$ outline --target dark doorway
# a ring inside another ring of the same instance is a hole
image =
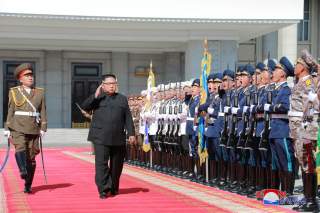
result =
[[[98,63],[72,63],[72,107],[71,105],[72,113],[72,128],[89,128],[90,120],[84,117],[76,105],[76,103],[81,104],[89,95],[93,94],[100,83],[101,79],[102,68],[102,64]]]
[[[33,67],[33,70],[35,70],[35,62],[25,61],[4,61],[3,64],[3,83],[4,81],[3,88],[3,123],[5,123],[7,118],[8,104],[8,96],[9,90],[10,88],[18,85],[18,81],[15,79],[14,75],[14,71],[16,67],[23,63],[31,63]]]

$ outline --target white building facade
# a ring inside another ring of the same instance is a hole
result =
[[[59,7],[54,11],[46,10],[45,6],[41,8],[31,8],[24,10],[24,6],[13,8],[9,1],[0,12],[0,82],[4,82],[0,88],[0,119],[2,125],[5,120],[8,88],[16,84],[12,74],[16,65],[22,62],[31,62],[34,66],[37,86],[45,88],[49,123],[49,127],[62,128],[74,127],[83,121],[75,106],[75,102],[81,102],[90,94],[94,92],[103,74],[114,73],[118,78],[120,92],[127,94],[136,94],[146,87],[146,76],[140,74],[145,71],[151,59],[154,65],[157,83],[162,83],[181,81],[197,77],[200,71],[200,62],[203,50],[203,41],[206,37],[209,42],[209,49],[213,56],[212,72],[222,71],[228,67],[232,69],[238,64],[255,63],[266,58],[269,52],[271,57],[278,58],[286,54],[293,61],[301,48],[308,48],[315,57],[320,56],[319,47],[319,18],[320,4],[315,0],[290,0],[276,1],[272,0],[265,10],[261,10],[257,0],[246,0],[238,1],[226,0],[222,2],[213,0],[209,1],[203,1],[204,6],[197,1],[187,1],[183,6],[166,0],[160,5],[151,5],[141,11],[134,9],[144,7],[147,1],[139,0],[124,11],[119,5],[111,5],[108,11],[100,10],[98,6],[91,8],[93,4],[81,6],[88,7],[86,11],[72,10],[59,11]],[[309,15],[304,8],[304,4],[309,4]],[[271,2],[279,4],[276,8]],[[164,4],[171,5],[170,9]],[[125,3],[121,0],[118,4]],[[52,5],[47,6],[52,9]]]

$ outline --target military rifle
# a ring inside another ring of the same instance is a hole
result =
[[[228,118],[229,114],[227,113],[225,113],[224,116],[224,123],[223,130],[221,134],[220,146],[225,146],[223,147],[227,146],[228,138]],[[229,107],[230,107],[230,92],[227,92],[226,95],[226,106]]]
[[[237,144],[236,135],[237,116],[236,114],[232,114],[232,117],[230,133],[227,145],[227,148],[232,148],[232,149],[236,148]],[[233,107],[236,107],[237,109],[239,102],[238,104],[239,95],[235,88],[234,102]]]
[[[254,141],[256,126],[256,120],[255,113],[253,112],[251,112],[250,122],[250,126],[247,132],[247,137],[245,145],[245,149],[250,149],[250,150],[254,149],[255,144]],[[253,93],[253,101],[252,103],[255,107],[258,103],[258,98],[257,87],[255,87],[255,89]]]
[[[262,132],[260,141],[259,146],[259,150],[263,151],[267,151],[268,149],[270,144],[269,143],[270,124],[270,114],[268,111],[264,111],[264,127],[263,132]],[[272,89],[271,85],[270,85],[267,91],[267,104],[272,104],[272,93],[273,87]]]
[[[158,121],[158,126],[156,134],[156,139],[158,142],[161,138],[162,121],[162,118],[159,118]],[[160,116],[163,114],[162,107],[162,103],[160,103],[159,108],[159,112],[158,112]],[[161,91],[161,84],[160,86],[160,93]],[[162,95],[161,93],[161,97],[160,99],[162,99]],[[161,101],[163,100],[159,100]]]
[[[249,113],[248,113],[244,111],[243,110],[242,117],[243,122],[244,122],[242,131],[240,132],[239,139],[237,144],[237,148],[242,149],[245,147],[246,138],[247,134],[246,133],[249,121]],[[250,92],[251,86],[250,86],[245,93],[245,106],[249,106],[250,104]]]

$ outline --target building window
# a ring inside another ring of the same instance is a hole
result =
[[[101,67],[102,67],[100,63],[74,63],[72,64],[73,70],[73,75],[79,77],[87,77],[89,76],[96,77],[100,76],[101,71]]]
[[[310,0],[304,0],[304,14],[303,21],[302,19],[298,25],[298,41],[309,41],[310,39]]]

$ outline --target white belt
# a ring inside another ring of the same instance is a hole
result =
[[[295,111],[289,111],[288,114],[289,117],[303,117],[304,116],[303,112]]]
[[[40,116],[40,113],[36,112],[32,112],[20,111],[15,111],[15,115],[21,115],[25,116],[36,117]]]
[[[288,115],[286,114],[271,114],[271,118],[274,119],[288,119]]]
[[[192,117],[187,117],[187,120],[190,121],[194,121],[194,118]]]
[[[219,112],[218,115],[220,117],[224,117],[225,113],[221,112]]]

